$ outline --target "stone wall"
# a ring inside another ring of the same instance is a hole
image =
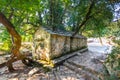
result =
[[[51,58],[55,58],[66,54],[71,52],[79,50],[84,47],[87,47],[87,39],[85,38],[78,38],[66,36],[59,35],[53,34],[51,34],[51,42],[50,40],[51,44],[51,49],[50,56]]]
[[[62,34],[62,35],[57,33],[57,34],[53,32],[47,31],[47,30],[43,28],[39,28],[41,29],[37,30],[34,36],[33,51],[33,57],[38,60],[41,59],[43,60],[44,58],[44,60],[48,58],[52,59],[62,56],[66,54],[80,49],[87,46],[87,40],[86,38],[82,36],[83,37],[78,36],[80,37],[71,37],[70,35],[66,35]]]
[[[50,49],[51,51],[50,46],[51,48],[50,43],[50,37],[51,35],[43,29],[41,28],[38,30],[37,30],[34,36],[33,47],[33,53],[32,51],[33,55],[33,58],[38,59],[36,60],[41,59],[47,59],[45,58],[49,57]]]
[[[69,45],[70,41],[69,37],[62,36],[58,35],[53,35],[55,34],[52,35],[51,33],[51,53],[50,54],[51,58],[57,57],[61,55],[63,54],[61,53],[67,53],[65,52],[70,51],[70,43]],[[67,42],[68,39],[69,42]]]

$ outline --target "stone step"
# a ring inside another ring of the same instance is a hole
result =
[[[79,67],[72,64],[68,62],[66,62],[62,65],[66,66],[66,67],[80,75],[83,75],[83,78],[86,80],[99,80],[99,79],[96,75],[92,75],[94,74],[84,69],[82,68],[84,67]]]

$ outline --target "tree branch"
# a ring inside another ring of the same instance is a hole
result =
[[[90,15],[94,6],[95,2],[95,0],[91,0],[91,4],[90,5],[87,13],[86,14],[85,18],[84,19],[79,25],[76,29],[75,33],[73,33],[73,36],[75,36],[79,31],[87,22],[90,18]]]

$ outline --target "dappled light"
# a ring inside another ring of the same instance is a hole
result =
[[[33,0],[0,0],[0,80],[120,80],[120,4],[119,0],[37,0],[31,1]]]

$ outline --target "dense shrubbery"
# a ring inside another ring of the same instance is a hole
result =
[[[120,80],[120,46],[119,42],[120,44],[120,39],[115,39],[113,40],[115,44],[115,46],[113,48],[112,53],[108,55],[108,57],[106,61],[106,65],[107,69],[108,70],[110,75],[109,80],[118,80],[118,77]]]

